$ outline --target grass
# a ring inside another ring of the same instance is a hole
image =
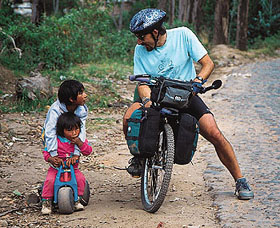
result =
[[[47,75],[51,77],[51,82],[53,87],[58,88],[62,81],[69,79],[74,79],[79,81],[83,83],[85,87],[86,91],[88,95],[88,100],[87,104],[89,109],[102,108],[119,101],[122,99],[119,93],[114,85],[119,81],[127,80],[127,75],[131,74],[132,70],[132,66],[124,63],[120,61],[109,60],[105,62],[96,63],[92,63],[83,65],[77,65],[72,67],[65,71],[46,71],[42,72],[43,75]],[[37,100],[31,101],[24,95],[22,100],[11,100],[8,102],[0,99],[0,112],[6,113],[13,112],[39,112],[44,110],[46,106],[50,105],[57,99],[55,94],[51,99],[47,100]],[[0,91],[0,95],[4,94],[4,91]]]
[[[107,59],[102,61],[76,65],[71,67],[66,70],[50,71],[46,71],[42,72],[43,75],[47,75],[51,77],[53,87],[58,88],[62,81],[69,79],[76,79],[83,83],[86,89],[88,96],[88,100],[87,104],[90,109],[102,108],[119,101],[122,99],[119,93],[114,85],[120,81],[127,80],[127,75],[132,74],[133,70],[131,63],[126,63],[121,60]],[[39,112],[44,110],[47,105],[51,105],[56,98],[56,94],[54,97],[48,100],[37,100],[31,101],[26,98],[19,101],[4,102],[4,101],[0,99],[0,112],[8,113],[11,112]],[[249,52],[253,52],[254,56],[248,54],[248,58],[258,57],[264,55],[273,56],[277,55],[275,51],[280,48],[280,32],[271,37],[269,37],[264,40],[258,39],[253,45],[249,47]],[[15,76],[21,76],[20,72],[14,71]],[[0,98],[6,91],[0,91]]]
[[[280,32],[279,32],[274,35],[270,37],[268,37],[263,40],[260,37],[256,39],[256,40],[252,46],[249,47],[258,55],[264,55],[273,56],[277,56],[277,54],[275,51],[278,49],[280,49]]]

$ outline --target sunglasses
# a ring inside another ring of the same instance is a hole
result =
[[[135,34],[136,37],[141,40],[144,41],[145,37],[147,34]]]

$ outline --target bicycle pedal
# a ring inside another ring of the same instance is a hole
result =
[[[113,168],[119,170],[127,170],[126,166],[125,168],[123,168],[114,166]]]
[[[133,175],[135,176],[131,175],[133,178],[140,178],[142,176],[138,175]]]

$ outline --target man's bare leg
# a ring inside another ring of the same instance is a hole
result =
[[[236,181],[237,179],[242,177],[241,171],[237,160],[235,154],[231,145],[220,131],[212,114],[208,113],[202,116],[199,121],[200,127],[200,131],[201,135],[213,144],[215,148],[219,158],[221,161],[229,171],[235,180]]]

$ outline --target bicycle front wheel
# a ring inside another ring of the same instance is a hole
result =
[[[145,159],[144,167],[141,182],[141,197],[143,206],[145,211],[152,213],[156,212],[162,204],[168,190],[169,184],[171,177],[174,160],[175,147],[174,146],[174,136],[172,128],[169,124],[165,124],[163,129],[160,133],[158,150],[153,157]]]

